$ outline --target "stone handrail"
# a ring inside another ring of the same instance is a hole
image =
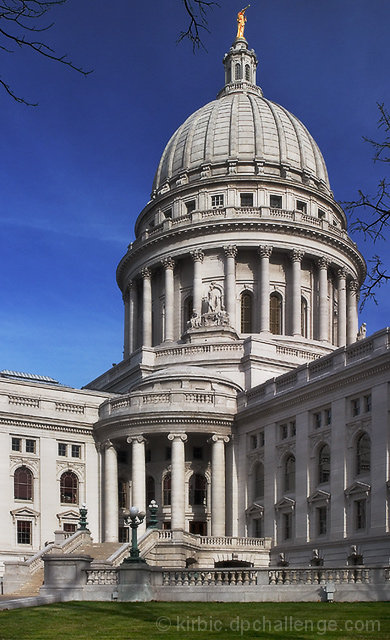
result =
[[[114,566],[119,566],[124,559],[129,553],[130,543],[126,542],[118,549],[107,559],[107,563],[109,563],[113,565]]]
[[[95,569],[91,570],[86,570],[87,577],[86,582],[87,585],[114,585],[118,584],[119,580],[119,574],[117,569]]]
[[[229,537],[201,536],[199,540],[200,546],[222,546],[222,548],[227,546],[242,547],[249,547],[247,546],[255,547],[268,548],[268,542],[270,543],[271,539],[265,538],[237,537]]]
[[[173,570],[162,570],[162,586],[203,586],[208,585],[233,586],[244,586],[257,584],[257,570],[249,569],[225,569]]]
[[[35,573],[38,570],[43,567],[43,556],[53,549],[57,549],[65,553],[70,553],[80,547],[83,543],[86,537],[90,538],[90,533],[81,530],[69,535],[61,544],[51,543],[39,551],[26,562],[26,566],[28,566],[31,574]]]
[[[287,568],[273,570],[269,570],[268,574],[269,580],[269,584],[279,585],[280,584],[288,585],[301,584],[324,584],[330,582],[337,584],[344,583],[370,583],[370,569],[362,567],[346,568]]]

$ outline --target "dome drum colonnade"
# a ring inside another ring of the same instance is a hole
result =
[[[290,272],[286,281],[286,299],[283,304],[288,304],[290,311],[290,328],[276,333],[303,337],[332,343],[337,346],[344,346],[354,342],[358,331],[357,308],[359,284],[350,271],[325,256],[308,256],[302,249],[285,249],[282,254],[290,259]],[[140,346],[149,348],[161,342],[170,342],[180,340],[187,329],[186,324],[190,317],[184,317],[181,328],[175,336],[175,315],[181,308],[181,316],[185,314],[183,307],[183,295],[175,300],[174,273],[176,259],[190,258],[193,264],[192,305],[194,315],[201,318],[206,292],[202,277],[202,268],[205,258],[205,252],[200,246],[183,256],[169,256],[161,261],[158,266],[142,268],[139,279],[140,287],[135,277],[129,282],[124,294],[125,322],[124,358],[128,357]],[[257,291],[256,304],[253,315],[257,319],[257,328],[254,321],[251,333],[270,333],[270,296],[273,291],[270,275],[270,259],[275,250],[271,245],[266,244],[257,246],[258,274],[251,285],[252,292]],[[236,260],[238,249],[237,244],[224,246],[221,253],[224,264],[223,279],[214,281],[222,292],[230,326],[240,333],[244,332],[237,321],[240,304],[240,295],[237,291]],[[301,270],[302,260],[307,257],[312,262],[318,289],[318,297],[313,290],[311,296],[313,307],[318,298],[318,307],[316,311],[312,309],[312,317],[307,319],[310,327],[316,323],[316,327],[302,335],[302,297],[304,293],[301,283]],[[152,283],[153,271],[160,268],[164,271],[164,322],[159,323],[164,330],[161,340],[153,341],[153,314]],[[337,313],[333,307],[333,301],[330,296],[328,282],[331,266],[335,281],[335,290],[337,297]],[[331,330],[332,314],[337,314],[337,335],[333,336]],[[138,325],[142,318],[142,326]]]

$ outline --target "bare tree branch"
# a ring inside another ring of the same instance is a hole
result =
[[[48,59],[58,62],[86,76],[91,73],[76,65],[68,58],[67,54],[61,55],[57,54],[54,49],[41,40],[36,40],[32,34],[48,31],[54,24],[54,22],[42,23],[40,19],[46,19],[49,11],[54,7],[65,4],[66,0],[0,0],[0,50],[9,53],[14,52],[4,43],[9,43],[20,49],[33,51]],[[30,106],[37,105],[19,96],[5,80],[0,78],[0,84],[15,101]]]
[[[368,238],[375,242],[386,239],[386,233],[390,225],[390,182],[384,178],[378,183],[377,192],[373,195],[369,195],[359,190],[359,199],[344,203],[345,208],[352,214],[352,221],[351,228],[352,232],[361,232],[366,240]],[[362,297],[361,308],[369,298],[376,302],[375,293],[382,285],[390,280],[390,275],[384,266],[382,260],[378,255],[374,255],[369,261],[369,270],[366,281],[362,288]],[[374,162],[380,161],[386,163],[390,162],[390,115],[382,103],[377,104],[380,114],[378,122],[378,128],[383,130],[384,136],[380,142],[369,138],[363,138],[374,148]]]
[[[207,25],[207,11],[214,6],[219,6],[218,2],[211,0],[182,0],[184,6],[189,18],[188,28],[180,33],[177,42],[179,42],[186,38],[190,40],[192,44],[193,51],[201,47],[204,47],[201,36],[201,32],[204,31],[209,32]]]

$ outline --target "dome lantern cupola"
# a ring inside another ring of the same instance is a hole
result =
[[[250,91],[262,96],[263,94],[261,88],[256,85],[256,71],[258,60],[254,50],[249,50],[247,42],[245,38],[236,38],[229,51],[224,57],[223,62],[225,69],[225,86],[218,95],[218,98],[233,92],[244,91]]]

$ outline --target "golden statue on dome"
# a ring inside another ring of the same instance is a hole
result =
[[[238,25],[236,40],[238,38],[244,38],[244,34],[245,24],[247,20],[247,19],[245,15],[246,10],[251,6],[249,5],[248,5],[238,13],[237,17],[237,21]]]

